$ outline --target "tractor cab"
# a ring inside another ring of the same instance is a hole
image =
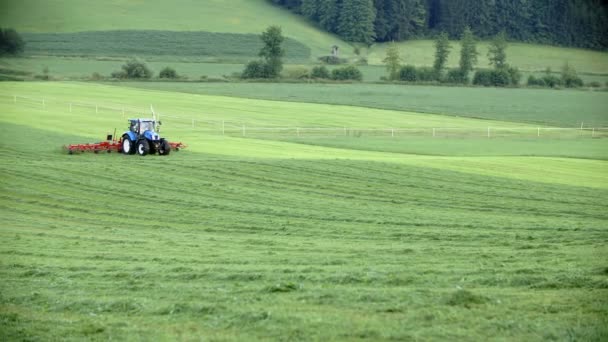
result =
[[[129,130],[135,134],[136,134],[140,135],[145,133],[143,132],[150,131],[151,133],[155,133],[157,129],[156,125],[157,125],[156,121],[152,119],[131,119],[129,120],[130,124]],[[158,124],[160,127],[160,122]]]
[[[145,155],[149,153],[155,153],[157,152],[162,155],[169,154],[170,150],[170,145],[166,140],[160,137],[159,132],[160,121],[158,122],[154,119],[129,119],[129,130],[122,135],[122,152],[129,155],[136,152],[141,155]]]

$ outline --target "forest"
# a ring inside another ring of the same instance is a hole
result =
[[[431,37],[440,32],[445,32],[452,38],[458,38],[465,27],[469,26],[476,36],[482,38],[489,38],[504,30],[509,38],[516,41],[605,50],[608,46],[608,0],[413,0],[269,0],[309,19],[323,29],[336,34],[348,41],[366,43],[394,41]]]

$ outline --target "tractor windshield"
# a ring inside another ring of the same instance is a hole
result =
[[[142,133],[149,130],[150,131],[154,132],[155,128],[154,121],[142,121],[141,124],[140,130]]]

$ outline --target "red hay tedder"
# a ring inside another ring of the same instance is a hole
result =
[[[125,154],[138,154],[142,156],[150,154],[168,155],[172,150],[179,151],[187,146],[180,142],[170,142],[159,136],[159,131],[160,121],[157,123],[155,119],[129,119],[130,125],[129,130],[124,133],[120,139],[116,139],[116,134],[112,135],[109,134],[104,142],[82,144],[74,144],[63,146],[69,154],[73,154],[77,152],[95,152],[93,153],[105,152],[109,153],[113,152],[117,152]]]

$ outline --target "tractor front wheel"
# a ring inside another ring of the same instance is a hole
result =
[[[134,154],[135,152],[135,147],[132,141],[130,141],[127,135],[126,135],[122,137],[122,152],[125,154]]]
[[[149,144],[147,140],[141,139],[137,144],[137,152],[140,156],[144,156],[148,154],[150,150],[150,148]]]
[[[168,141],[164,140],[162,140],[160,144],[159,151],[159,155],[169,155],[171,150],[171,146]]]

